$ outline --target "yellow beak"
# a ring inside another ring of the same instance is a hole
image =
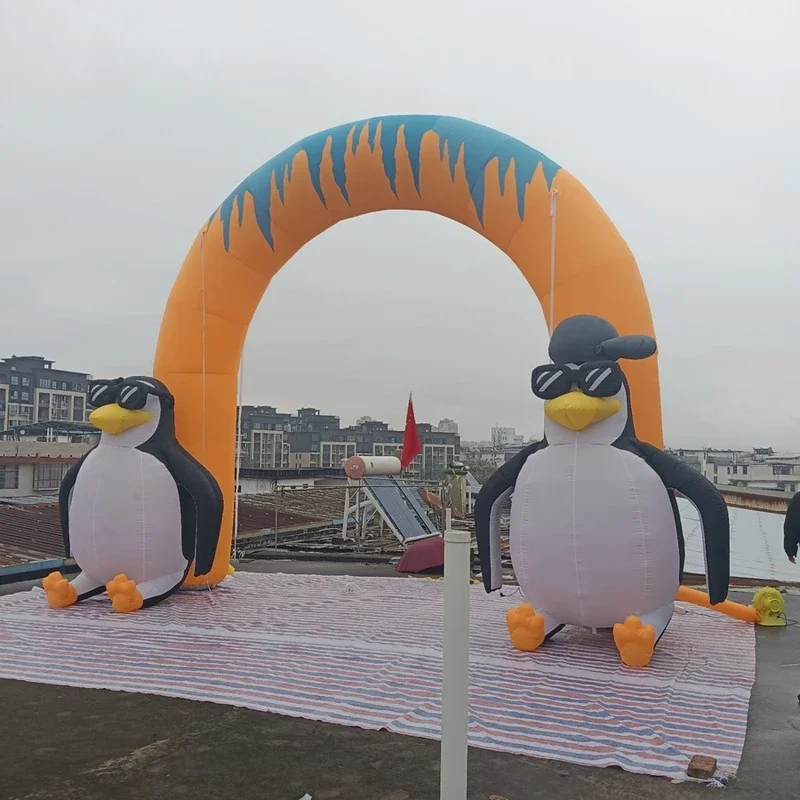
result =
[[[611,398],[597,398],[591,397],[579,391],[573,391],[546,402],[545,407],[545,413],[552,420],[558,424],[570,430],[579,432],[594,424],[613,416],[621,410],[621,404],[618,400]]]
[[[89,417],[89,422],[101,430],[112,435],[116,435],[151,420],[153,415],[143,410],[127,410],[115,403],[102,406],[93,411]]]

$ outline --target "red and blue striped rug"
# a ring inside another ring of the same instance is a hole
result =
[[[157,607],[132,615],[114,615],[104,597],[61,612],[48,609],[40,591],[0,598],[0,677],[34,682],[155,694],[233,705],[333,723],[432,738],[439,736],[443,583],[433,580],[252,574],[239,572],[212,592],[182,592]],[[623,669],[609,634],[566,629],[535,654],[519,654],[510,647],[504,623],[504,611],[521,601],[519,595],[504,598],[473,585],[471,599],[471,695],[470,742],[473,746],[593,766],[620,766],[628,771],[680,778],[693,754],[716,756],[722,773],[735,773],[741,758],[755,668],[755,644],[752,626],[695,607],[680,607],[646,671]]]

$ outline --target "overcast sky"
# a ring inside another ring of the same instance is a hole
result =
[[[0,354],[42,354],[63,367],[102,376],[150,372],[159,323],[170,287],[199,226],[239,180],[274,154],[314,131],[363,117],[395,113],[434,113],[468,117],[520,138],[555,159],[587,185],[626,238],[638,260],[651,301],[660,348],[666,438],[671,445],[762,446],[800,450],[800,51],[797,1],[552,2],[499,0],[474,6],[461,0],[405,0],[401,5],[364,0],[239,0],[235,3],[181,1],[0,0]],[[301,251],[274,280],[252,324],[245,353],[243,399],[291,410],[308,404],[339,415],[345,424],[364,414],[402,426],[408,392],[413,389],[418,421],[455,417],[465,438],[486,438],[495,422],[528,434],[541,432],[543,411],[528,389],[530,368],[546,360],[546,329],[538,301],[508,258],[472,231],[432,215],[397,212],[371,215],[332,228]]]

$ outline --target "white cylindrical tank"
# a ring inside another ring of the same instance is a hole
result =
[[[357,455],[349,458],[344,464],[344,469],[347,476],[352,479],[357,480],[367,476],[378,475],[396,475],[401,473],[401,462],[396,456],[363,456]]]

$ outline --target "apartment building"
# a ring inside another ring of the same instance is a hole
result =
[[[491,443],[494,448],[499,449],[511,446],[520,445],[524,444],[524,435],[516,433],[515,428],[511,427],[500,427],[496,426],[491,429]]]
[[[54,362],[39,356],[14,356],[0,359],[0,432],[37,423],[57,422],[61,427],[69,423],[86,421],[88,414],[86,396],[91,375],[83,373],[57,369],[53,366]]]
[[[239,443],[242,463],[262,468],[337,468],[351,455],[397,455],[402,447],[404,431],[391,429],[387,423],[362,416],[356,425],[342,428],[338,416],[323,414],[315,408],[301,408],[294,414],[283,413],[270,406],[244,406],[241,410],[241,439]],[[438,479],[459,454],[460,440],[456,433],[438,431],[431,424],[421,423],[417,425],[423,452],[412,462],[407,472],[409,478]]]
[[[11,442],[0,442],[0,499],[5,498],[27,497],[39,495],[56,496],[64,475],[68,469],[88,451],[90,445],[86,444],[28,442],[30,441]]]
[[[340,420],[338,416],[322,414],[315,408],[301,408],[294,414],[279,411],[273,406],[242,406],[240,410],[241,417],[239,449],[243,463],[263,468],[303,468],[318,467],[323,456],[328,463],[336,456],[326,447],[324,455],[320,438],[325,431],[340,431]],[[294,453],[290,443],[289,434],[296,435]]]
[[[458,434],[459,430],[458,423],[450,418],[444,418],[440,420],[435,429],[437,432]]]
[[[800,454],[777,454],[770,448],[759,448],[751,451],[702,449],[678,449],[671,452],[701,473],[716,485],[760,490],[779,491],[793,494],[800,490]]]

